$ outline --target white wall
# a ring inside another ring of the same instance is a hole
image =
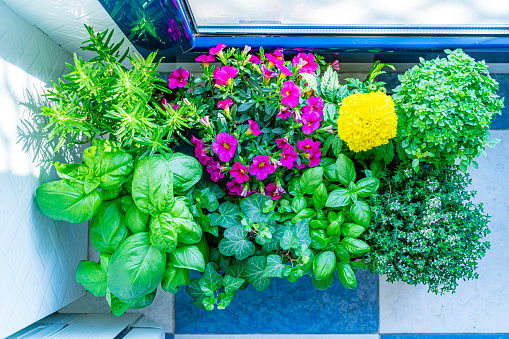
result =
[[[65,62],[72,62],[71,55],[38,29],[23,19],[0,0],[0,337],[5,337],[54,312],[85,294],[81,286],[74,281],[74,272],[79,261],[86,258],[88,228],[86,223],[77,225],[50,220],[39,212],[34,199],[35,190],[41,182],[54,178],[54,173],[48,172],[49,165],[43,161],[53,157],[44,140],[41,126],[45,123],[35,116],[35,109],[26,109],[20,102],[36,106],[43,100],[38,95],[51,86],[50,80],[55,80],[66,70]],[[71,161],[77,156],[69,150],[56,156],[62,161]]]

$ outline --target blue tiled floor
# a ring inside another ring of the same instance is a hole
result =
[[[314,290],[310,277],[303,277],[293,284],[284,279],[273,279],[271,284],[264,292],[258,292],[250,287],[244,291],[239,291],[235,299],[226,310],[219,310],[209,311],[196,309],[192,304],[192,300],[183,289],[177,293],[175,301],[175,333],[330,333],[378,333],[378,276],[360,271],[357,273],[358,287],[354,290],[346,290],[337,279],[331,288],[325,291]]]
[[[509,334],[405,334],[399,334],[395,335],[382,335],[380,339],[509,339]]]

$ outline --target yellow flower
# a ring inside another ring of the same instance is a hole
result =
[[[381,145],[387,144],[390,139],[396,136],[397,132],[397,116],[395,112],[394,104],[391,97],[381,92],[373,92],[369,93],[359,93],[351,95],[344,99],[339,111],[340,116],[337,120],[339,137],[348,144],[349,148],[354,152],[365,151]]]

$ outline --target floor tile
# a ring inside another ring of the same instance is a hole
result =
[[[503,140],[493,149],[488,149],[488,158],[478,157],[479,169],[470,171],[473,182],[472,189],[479,191],[476,200],[484,203],[485,210],[491,217],[490,227],[491,233],[487,239],[491,244],[491,248],[480,262],[478,270],[479,279],[459,283],[456,293],[443,296],[428,294],[425,286],[411,286],[404,283],[387,283],[383,277],[380,278],[380,330],[382,334],[389,333],[509,333],[508,317],[509,313],[509,271],[507,267],[509,260],[509,253],[506,248],[509,243],[509,196],[506,191],[509,184],[509,131],[492,131],[491,136]]]
[[[175,301],[175,333],[374,333],[378,331],[378,282],[377,276],[361,271],[357,273],[358,285],[357,290],[346,290],[337,279],[331,288],[325,291],[314,290],[310,277],[303,277],[293,284],[284,279],[273,279],[271,284],[264,292],[258,292],[250,286],[244,291],[239,291],[232,303],[224,310],[209,311],[197,309],[192,305],[192,300],[182,288],[176,296]]]

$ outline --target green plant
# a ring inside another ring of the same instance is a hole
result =
[[[420,163],[430,163],[438,166],[454,164],[456,159],[460,159],[460,169],[465,172],[468,165],[478,166],[473,159],[481,153],[485,154],[485,146],[494,147],[499,140],[493,139],[489,141],[489,127],[494,116],[501,113],[503,102],[495,93],[498,88],[498,83],[490,77],[485,62],[477,62],[459,49],[454,51],[446,50],[447,57],[426,61],[421,58],[421,63],[406,72],[403,76],[398,76],[402,84],[395,88],[393,97],[398,117],[398,154],[402,160],[408,159],[417,171]]]
[[[416,174],[409,166],[399,166],[392,172],[388,170],[382,176],[382,188],[369,199],[372,211],[372,222],[362,237],[373,248],[367,255],[370,271],[386,275],[388,281],[400,280],[410,284],[427,284],[431,292],[438,293],[454,291],[460,279],[466,280],[476,278],[477,260],[483,257],[490,244],[481,240],[488,234],[488,216],[484,215],[482,204],[475,205],[471,200],[476,193],[466,190],[471,181],[469,177],[454,166],[445,166],[438,169],[433,166],[425,166]]]

